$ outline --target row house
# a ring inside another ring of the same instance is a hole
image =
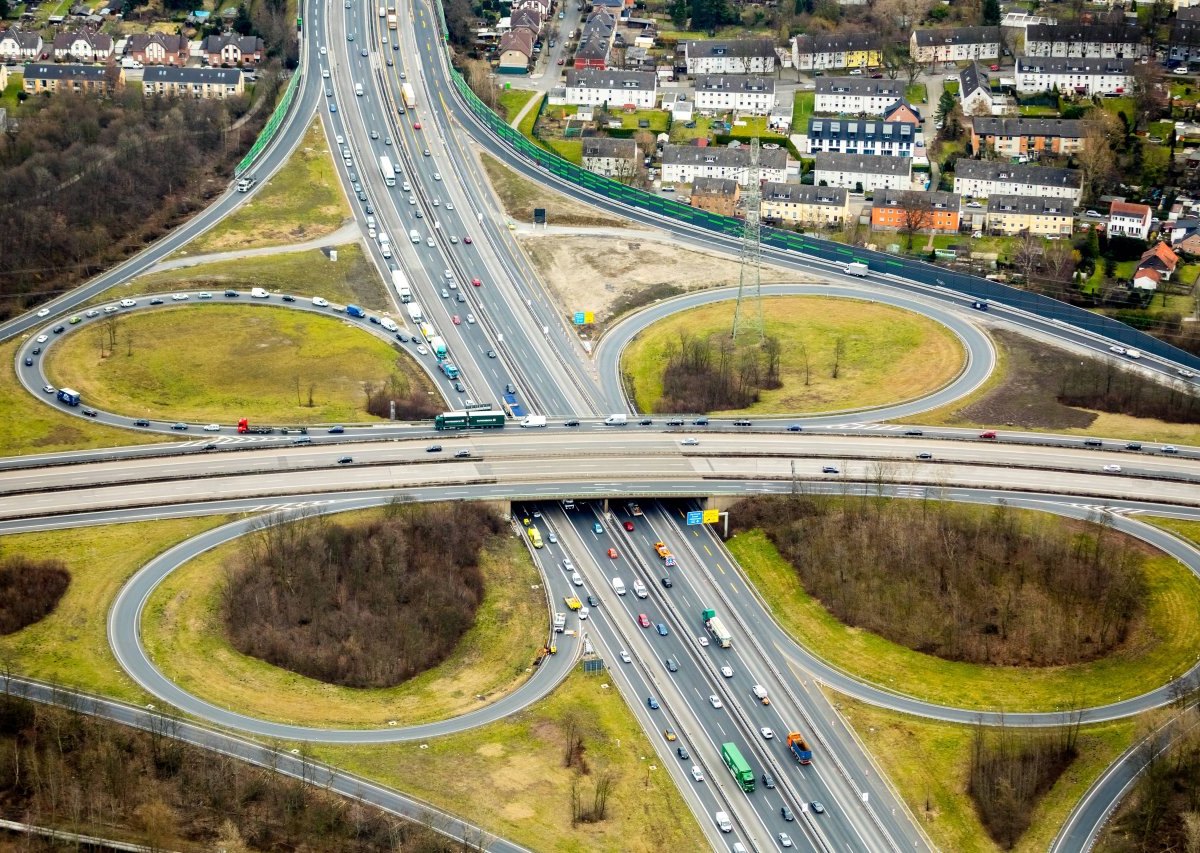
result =
[[[92,66],[64,64],[31,63],[24,66],[24,91],[30,94],[61,92],[108,95],[124,86],[125,79],[124,70],[114,65]]]
[[[916,128],[909,123],[856,119],[835,119],[810,117],[807,136],[802,138],[802,153],[813,154],[828,152],[874,156],[888,156],[911,157],[916,139]]]
[[[1119,23],[1115,24],[1076,24],[1032,25],[1027,28],[1025,42],[1025,55],[1032,57],[1112,58],[1138,58],[1146,54],[1141,28],[1136,25]]]
[[[960,228],[961,197],[955,193],[939,191],[923,191],[886,189],[874,196],[871,213],[871,225],[875,228],[890,230],[901,230],[911,228],[918,231],[956,234]]]
[[[689,204],[694,208],[725,216],[735,216],[740,199],[740,187],[735,180],[728,178],[715,178],[699,177],[693,180]]]
[[[616,30],[616,18],[608,9],[600,8],[592,11],[583,25],[573,64],[574,69],[596,68],[601,69],[607,68]]]
[[[105,62],[112,58],[114,51],[114,43],[111,36],[86,30],[76,32],[56,34],[52,44],[52,54],[54,59],[59,61],[70,60],[91,64]]]
[[[875,67],[882,64],[882,37],[877,33],[855,32],[805,34],[794,37],[791,44],[793,67],[802,70]]]
[[[995,195],[989,198],[986,213],[985,226],[990,233],[1009,236],[1026,233],[1037,236],[1066,236],[1072,233],[1074,210],[1074,202],[1068,199],[1007,195]]]
[[[176,34],[152,33],[150,34],[134,34],[129,37],[127,45],[127,56],[144,65],[157,65],[180,66],[186,65],[190,52],[189,43],[186,37]]]
[[[1117,94],[1132,90],[1134,59],[1078,58],[1054,57],[1047,58],[1023,56],[1017,58],[1016,71],[1016,86],[1019,94],[1030,94],[1057,90],[1062,93],[1089,95],[1112,93]]]
[[[768,182],[762,186],[760,214],[763,219],[792,224],[808,228],[839,228],[849,219],[849,193],[846,188],[840,187]]]
[[[617,109],[631,106],[640,109],[652,109],[657,101],[657,74],[651,71],[625,71],[590,68],[578,69],[571,68],[566,73],[566,103],[573,105],[605,105]]]
[[[685,42],[683,51],[688,76],[731,74],[746,75],[758,75],[774,73],[777,57],[773,42],[769,39],[754,38],[750,39],[715,40],[694,40]]]
[[[883,189],[907,190],[912,188],[912,159],[908,157],[855,155],[836,153],[820,153],[815,156],[814,184],[835,187],[843,187],[854,192],[871,192]]]
[[[144,69],[143,90],[146,97],[158,96],[203,99],[226,99],[244,94],[244,82],[242,70],[233,68],[200,68],[158,66]]]
[[[1082,120],[1069,119],[1017,117],[974,117],[971,123],[971,138],[972,150],[978,154],[987,149],[1002,157],[1033,156],[1048,154],[1068,156],[1082,151],[1085,130]]]
[[[261,62],[265,55],[265,47],[263,39],[255,36],[242,36],[235,34],[211,35],[203,41],[203,51],[210,66],[233,66],[256,65]]]
[[[601,136],[583,138],[582,143],[582,164],[587,171],[607,177],[623,178],[635,176],[641,155],[634,139],[620,139]]]
[[[675,183],[692,184],[697,177],[731,178],[741,186],[748,186],[749,177],[750,148],[746,146],[720,148],[708,146],[684,145],[666,145],[662,158],[662,183],[667,184]],[[758,167],[760,180],[782,182],[786,179],[787,152],[784,148],[760,150]]]
[[[768,115],[776,105],[775,78],[755,75],[714,75],[705,74],[696,76],[694,102],[697,109],[723,112],[732,110],[741,113],[755,115]]]
[[[535,8],[514,9],[509,19],[509,31],[520,29],[528,30],[534,37],[535,42],[544,27],[545,16]]]
[[[1079,204],[1082,199],[1082,174],[1080,170],[1028,164],[1013,164],[999,160],[973,160],[961,158],[955,164],[953,189],[955,193],[974,198],[989,198],[993,195],[1008,195],[1065,198]]]
[[[1152,212],[1150,207],[1146,205],[1121,201],[1112,201],[1110,209],[1107,234],[1111,236],[1123,236],[1146,241],[1149,235],[1152,217]]]
[[[902,81],[861,77],[823,77],[817,79],[815,88],[814,113],[826,114],[879,115],[905,95],[905,86]]]
[[[0,34],[0,59],[11,62],[39,59],[43,48],[43,41],[41,35],[36,32],[27,32],[13,27]]]
[[[1001,45],[1000,30],[998,26],[960,27],[914,30],[910,39],[909,49],[910,55],[915,61],[925,64],[974,60],[994,60],[999,58]]]
[[[1192,6],[1187,8],[1180,9],[1172,23],[1168,41],[1168,55],[1171,60],[1183,62],[1200,61],[1200,6]]]

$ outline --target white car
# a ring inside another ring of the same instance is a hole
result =
[[[446,280],[452,279],[453,275],[451,270],[445,268],[443,275]]]
[[[426,243],[427,241],[427,246],[431,248],[435,246],[435,242],[433,238],[432,237],[428,237]]]
[[[189,299],[190,295],[186,293],[177,293],[172,296],[172,301],[185,301]]]
[[[428,355],[428,349],[422,344],[417,346],[417,350],[420,355]]]
[[[1109,347],[1109,351],[1115,354],[1122,355],[1126,354],[1126,349],[1120,346],[1114,345]]]
[[[107,314],[112,313],[119,311],[119,306],[115,305],[109,305],[104,307],[103,311]]]
[[[760,733],[764,740],[770,740],[774,738],[774,734],[772,729],[768,727],[760,727]]]
[[[697,782],[704,782],[704,776],[702,771],[700,767],[694,764],[691,768],[691,774],[693,778]]]
[[[203,427],[203,431],[212,432],[216,432],[220,430],[220,424],[216,423],[210,423]]]
[[[552,544],[557,544],[558,540],[556,534],[553,532],[549,532],[547,535],[547,541]]]
[[[682,440],[680,443],[683,446],[698,446],[699,443],[697,439],[689,437]]]
[[[89,318],[93,318],[99,316],[100,311],[96,309],[90,309],[85,312],[85,316]]]
[[[329,302],[325,299],[315,295],[312,299],[312,305],[319,307],[329,307]]]
[[[56,388],[49,384],[45,384],[42,389],[46,394],[52,394],[56,393]]]
[[[325,46],[321,46],[319,51],[322,56],[326,55],[327,54],[327,50]]]
[[[721,667],[720,671],[723,677],[728,678],[732,678],[734,674],[732,667],[725,665]]]
[[[48,316],[50,312],[49,308],[42,308],[37,312],[36,316],[40,317],[44,317]]]
[[[442,178],[439,172],[435,172],[434,175],[434,180],[439,182],[443,179]]]
[[[622,661],[627,664],[631,663],[631,658],[627,651],[622,649],[619,653],[619,655]]]
[[[714,694],[708,697],[708,700],[714,709],[719,709],[723,708],[723,704],[720,698]]]
[[[1192,378],[1196,376],[1196,372],[1183,368],[1178,368],[1177,373],[1180,377],[1187,378]]]
[[[402,184],[402,189],[406,192],[411,192],[412,188],[410,182],[404,181]]]
[[[135,307],[137,303],[134,299],[127,298],[121,300],[119,304],[122,307],[126,308]]]
[[[49,338],[47,334],[43,334],[38,336],[34,341],[39,344],[43,344],[47,342]]]
[[[410,195],[408,198],[408,202],[411,206],[416,204],[416,200],[415,195]]]
[[[453,203],[448,201],[445,206],[447,210],[452,211],[455,209]]]
[[[793,847],[793,841],[787,833],[782,832],[777,835],[781,846],[785,848],[789,848]]]
[[[213,299],[212,294],[213,293],[206,291],[197,294],[197,298],[203,300]]]
[[[322,77],[326,79],[328,79],[330,76],[329,70],[323,67],[322,72]]]
[[[475,325],[476,321],[475,315],[469,313],[466,316],[466,320],[469,325]]]
[[[709,645],[709,641],[707,637],[703,636],[698,636],[697,639],[698,643],[703,647],[707,647]]]
[[[578,614],[578,618],[581,620],[585,620],[589,618],[590,612],[590,607],[584,606],[579,609]]]
[[[1120,473],[1122,470],[1121,466],[1116,464],[1107,464],[1103,466],[1103,471],[1109,473]]]

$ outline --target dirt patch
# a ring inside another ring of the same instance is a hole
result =
[[[545,208],[549,224],[558,225],[614,227],[624,227],[629,224],[626,220],[602,214],[594,209],[567,196],[528,181],[494,158],[486,154],[480,154],[479,158],[491,185],[507,214],[514,219],[526,223],[532,222],[534,208]]]
[[[592,311],[599,326],[626,312],[659,299],[691,291],[735,284],[739,281],[740,269],[737,260],[724,255],[684,249],[640,235],[628,238],[606,235],[602,236],[521,236],[519,240],[561,309],[568,316],[577,310]],[[763,267],[762,283],[817,281],[814,277],[801,275],[781,268]]]

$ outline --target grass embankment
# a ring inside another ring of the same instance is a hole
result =
[[[1184,539],[1200,549],[1200,522],[1171,518],[1140,515],[1138,520],[1169,531]]]
[[[534,850],[640,852],[706,850],[707,844],[695,820],[634,717],[606,675],[586,676],[576,671],[549,697],[494,724],[424,743],[312,748],[317,758],[410,793],[437,806],[467,816],[488,830]],[[571,825],[571,789],[575,771],[564,767],[565,732],[572,718],[583,734],[584,760],[592,772],[579,778],[582,805],[590,807],[596,778],[610,771],[615,781],[609,798],[609,819],[598,823]]]
[[[536,97],[544,97],[542,93],[519,89],[509,89],[501,92],[498,98],[501,117],[510,123],[514,121],[526,104]],[[531,107],[531,112],[536,112],[536,107]]]
[[[336,175],[330,149],[319,119],[314,119],[301,145],[279,171],[254,192],[253,197],[236,211],[187,245],[177,256],[220,252],[243,248],[283,245],[314,240],[332,232],[353,216]],[[374,164],[366,163],[361,168],[372,168]]]
[[[354,303],[377,310],[390,305],[383,283],[374,267],[368,262],[359,243],[337,246],[338,260],[333,262],[320,249],[280,253],[211,262],[162,270],[143,275],[89,304],[101,304],[123,297],[183,290],[212,290],[217,299],[224,288],[247,289],[256,286],[278,293],[290,293],[299,297],[322,296],[336,304]]]
[[[524,179],[511,169],[489,155],[481,154],[480,159],[492,187],[509,217],[522,222],[531,222],[534,208],[546,209],[549,224],[564,225],[610,227],[624,227],[627,223],[623,220],[603,215],[589,207]]]
[[[486,592],[474,623],[445,662],[396,687],[377,689],[345,688],[310,679],[237,652],[228,641],[223,624],[221,599],[226,569],[240,543],[229,543],[192,561],[173,573],[155,590],[143,617],[142,632],[149,654],[167,676],[191,692],[214,703],[255,716],[301,725],[340,727],[384,727],[391,721],[411,725],[455,716],[477,708],[514,689],[528,677],[534,655],[544,642],[547,628],[544,593],[537,587],[540,579],[519,540],[509,537],[497,541],[480,556]],[[339,524],[367,516],[356,512],[351,518],[338,517]]]
[[[14,534],[0,539],[0,545],[7,554],[20,554],[33,559],[55,559],[64,562],[71,576],[70,584],[55,610],[40,622],[0,639],[0,662],[16,673],[135,703],[144,703],[149,698],[122,672],[111,652],[107,637],[107,614],[111,603],[124,583],[150,559],[178,543],[231,520],[225,515]]]
[[[737,413],[790,413],[828,411],[876,406],[924,396],[951,381],[963,367],[964,352],[954,334],[929,318],[889,306],[852,299],[789,296],[765,298],[763,309],[766,334],[778,338],[782,346],[781,369],[783,388],[762,392],[758,402]],[[682,332],[700,338],[730,330],[735,306],[729,301],[680,312],[654,324],[633,340],[622,356],[622,372],[633,376],[638,411],[654,412],[662,394],[662,378],[668,347],[677,344]],[[830,378],[838,339],[845,343],[838,379]],[[811,363],[811,384],[806,386],[802,344]]]
[[[364,383],[380,384],[395,372],[412,382],[428,384],[428,379],[393,345],[356,329],[349,329],[337,318],[270,307],[188,303],[185,307],[121,316],[114,349],[100,358],[98,331],[66,336],[47,356],[47,374],[56,384],[78,389],[85,399],[102,400],[107,409],[139,417],[228,422],[244,414],[267,422],[308,423],[373,420],[365,411]],[[314,405],[307,405],[311,387]]]
[[[167,442],[172,439],[104,426],[85,418],[70,416],[33,400],[29,392],[20,385],[13,370],[7,367],[0,371],[0,445],[7,455],[17,455],[60,452],[70,450],[138,444]],[[22,341],[15,339],[0,345],[0,363],[9,366],[14,365],[16,350]]]
[[[988,666],[953,662],[923,654],[840,622],[801,587],[793,567],[782,558],[763,532],[756,530],[735,536],[727,543],[732,554],[771,607],[774,617],[799,643],[830,664],[888,690],[955,707],[1008,711],[1047,711],[1100,705],[1141,694],[1161,685],[1188,669],[1200,654],[1200,637],[1192,628],[1200,608],[1200,582],[1187,568],[1168,556],[1152,557],[1146,564],[1147,599],[1145,619],[1136,627],[1120,652],[1080,665],[1036,668]]]
[[[961,853],[996,853],[1004,849],[990,839],[980,820],[968,788],[973,731],[968,726],[931,721],[867,705],[831,691],[826,691],[888,776],[914,815],[939,849]],[[1141,726],[1135,719],[1082,727],[1078,742],[1078,756],[1037,804],[1028,830],[1012,849],[1018,853],[1045,851],[1070,811],[1095,778],[1136,739]]]
[[[1063,350],[1041,344],[1021,335],[1002,329],[991,329],[990,333],[996,346],[997,366],[985,384],[959,401],[923,413],[907,420],[929,425],[1004,428],[1190,444],[1197,442],[1200,429],[1194,424],[1175,423],[1066,406],[1058,402],[1056,394],[1063,374],[1069,367],[1078,365],[1078,357]]]

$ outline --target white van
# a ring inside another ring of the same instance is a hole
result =
[[[393,333],[398,331],[399,329],[398,325],[392,319],[387,317],[380,318],[380,325],[385,329]]]
[[[528,415],[521,423],[521,428],[545,428],[547,425],[547,421],[545,415]]]
[[[412,243],[416,244],[420,244],[421,240],[420,233],[416,229],[410,230],[410,238]]]
[[[715,821],[720,830],[724,833],[731,833],[733,828],[729,816],[724,811],[717,811],[714,816]]]
[[[267,290],[260,287],[255,287],[251,289],[250,296],[253,298],[264,299],[268,299],[270,295]]]
[[[361,83],[355,83],[355,90],[356,96],[363,97],[363,88]]]
[[[605,418],[604,425],[625,425],[629,422],[626,414],[613,414]]]
[[[641,581],[640,579],[635,579],[633,583],[633,589],[636,597],[640,599],[644,599],[648,597],[648,591],[645,585]]]
[[[623,581],[620,577],[614,577],[611,581],[612,588],[618,595],[623,596],[626,594],[626,588]]]

